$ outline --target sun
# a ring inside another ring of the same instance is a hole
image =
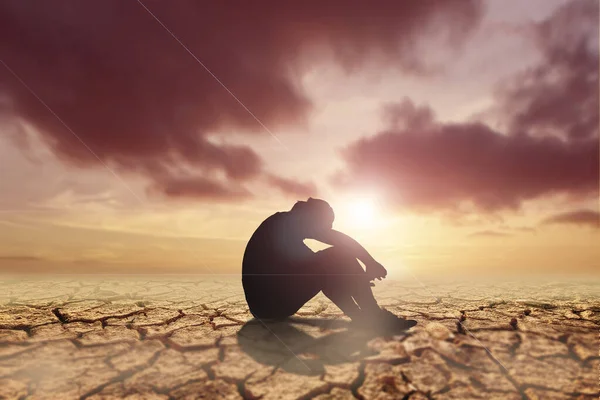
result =
[[[375,225],[377,218],[377,208],[375,203],[372,199],[364,198],[356,199],[348,203],[347,208],[347,213],[349,221],[354,225],[361,227],[369,227]]]

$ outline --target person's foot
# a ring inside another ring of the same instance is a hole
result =
[[[374,331],[389,332],[393,332],[404,331],[414,326],[418,323],[413,320],[407,320],[399,317],[389,311],[384,309],[381,309],[377,311],[369,313],[364,312],[357,318],[353,319],[353,323],[358,327]]]
[[[399,317],[388,310],[382,309],[378,317],[381,322],[381,328],[384,330],[395,331],[402,330],[406,330],[416,325],[418,321],[412,320],[407,320],[403,318]]]

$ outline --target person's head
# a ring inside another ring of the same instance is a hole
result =
[[[319,199],[310,198],[306,201],[300,201],[296,202],[291,211],[300,217],[301,217],[302,221],[307,223],[307,227],[318,230],[327,230],[331,229],[335,218],[334,212],[331,206],[326,201]]]

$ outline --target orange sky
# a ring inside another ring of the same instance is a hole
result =
[[[337,215],[334,227],[356,237],[395,277],[411,274],[597,273],[600,259],[598,207],[598,1],[479,2],[474,0],[454,7],[436,3],[430,7],[385,3],[379,10],[348,7],[339,12],[310,5],[277,11],[275,3],[258,5],[264,19],[260,29],[246,21],[245,10],[208,10],[215,22],[194,31],[200,14],[181,5],[169,10],[149,0],[149,6],[232,93],[229,93],[141,8],[122,6],[74,7],[54,19],[8,1],[0,7],[0,35],[21,38],[0,48],[0,154],[0,273],[196,273],[239,274],[245,242],[263,219],[311,195],[329,200]],[[101,31],[116,12],[120,15],[106,38]],[[224,29],[220,18],[239,22]],[[58,33],[71,32],[69,42]],[[424,21],[435,20],[433,31]]]

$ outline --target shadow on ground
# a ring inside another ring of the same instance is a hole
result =
[[[356,329],[347,321],[322,318],[296,318],[292,317],[283,321],[275,322],[270,322],[254,319],[246,322],[237,335],[239,345],[242,350],[259,363],[270,366],[276,366],[287,372],[303,375],[309,375],[313,376],[325,373],[325,365],[332,365],[360,361],[367,357],[378,354],[367,346],[368,341],[381,335],[381,333]],[[406,335],[406,331],[397,331],[394,336]]]

